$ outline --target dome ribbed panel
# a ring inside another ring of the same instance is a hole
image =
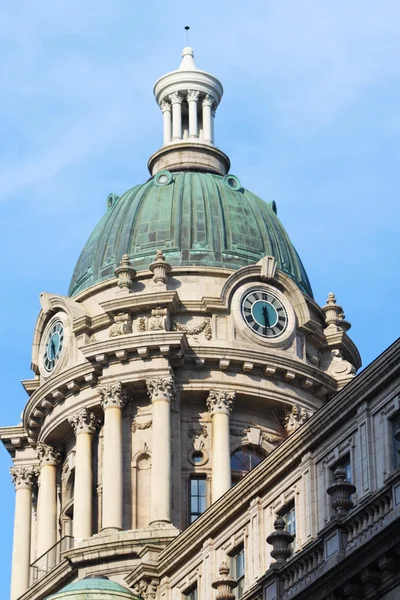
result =
[[[94,230],[80,256],[72,278],[69,294],[73,296],[95,284],[114,277],[114,272],[123,254],[128,254],[136,271],[148,269],[158,249],[163,250],[167,262],[174,266],[209,266],[236,269],[258,262],[265,254],[276,257],[278,267],[292,277],[303,291],[313,296],[307,275],[296,251],[271,206],[247,190],[236,190],[228,187],[221,176],[196,172],[181,172],[172,174],[172,182],[164,186],[157,186],[153,179],[126,192],[105,215]]]

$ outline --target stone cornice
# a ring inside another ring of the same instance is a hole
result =
[[[36,440],[42,424],[45,418],[52,410],[56,404],[67,396],[74,393],[83,387],[91,386],[95,384],[97,380],[95,367],[87,363],[83,363],[60,373],[42,384],[30,397],[23,413],[23,422],[30,439]]]
[[[22,425],[11,427],[4,427],[0,428],[0,439],[3,443],[6,449],[9,453],[12,458],[15,456],[16,450],[25,447],[28,443],[28,434],[26,430]]]
[[[159,290],[158,288],[156,294],[154,291],[143,293],[133,293],[122,296],[118,298],[100,303],[100,305],[109,315],[114,316],[119,312],[128,310],[133,313],[148,310],[160,306],[164,306],[172,312],[176,311],[180,303],[177,291]]]
[[[344,422],[356,413],[357,406],[376,394],[379,388],[387,384],[387,380],[396,375],[400,377],[400,338],[367,368],[335,396],[333,400],[324,406],[284,442],[274,450],[271,454],[209,508],[204,516],[200,517],[160,554],[159,573],[164,574],[173,570],[177,562],[182,561],[185,553],[189,554],[199,551],[205,540],[222,527],[221,514],[228,515],[230,520],[243,511],[243,507],[248,505],[253,498],[262,494],[265,489],[274,485],[274,481],[282,477],[285,471],[294,468],[304,455],[326,439]]]

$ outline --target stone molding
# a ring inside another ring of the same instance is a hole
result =
[[[127,405],[128,401],[128,396],[124,391],[121,382],[117,382],[103,386],[98,386],[97,390],[100,396],[101,403],[103,410],[105,410],[110,407],[114,407],[122,409]]]
[[[215,103],[215,99],[210,94],[206,94],[202,102],[203,107],[204,106],[208,106],[213,107]]]
[[[146,383],[148,394],[152,403],[161,400],[171,402],[176,393],[174,379],[170,376],[169,376],[152,379],[147,379]]]
[[[32,489],[37,482],[38,474],[38,467],[34,466],[30,466],[28,467],[14,467],[10,468],[11,477],[16,491],[20,489]]]
[[[222,391],[216,390],[211,390],[208,397],[206,402],[208,411],[212,414],[218,413],[222,413],[230,415],[233,407],[233,403],[235,399],[235,392]]]
[[[142,598],[145,600],[153,600],[156,598],[157,590],[159,583],[158,579],[154,578],[149,580],[142,579],[135,584],[134,587],[135,592]]]
[[[163,114],[165,111],[171,111],[171,104],[168,102],[164,100],[160,103],[161,112],[162,110]]]
[[[189,102],[193,101],[197,102],[199,98],[199,91],[192,90],[188,90],[187,97],[187,102]]]
[[[82,408],[69,417],[68,421],[74,430],[75,434],[86,433],[93,435],[100,424],[100,421],[96,417],[96,416],[93,412],[89,412],[86,408]]]
[[[177,103],[180,104],[182,103],[183,99],[183,97],[177,92],[173,92],[175,93],[170,94],[169,99],[170,100],[172,105]]]
[[[49,445],[43,443],[39,443],[36,450],[38,459],[39,459],[40,467],[47,466],[45,465],[54,466],[58,466],[60,462],[61,456],[60,452],[59,452],[53,447]]]

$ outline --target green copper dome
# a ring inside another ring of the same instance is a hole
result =
[[[293,278],[303,292],[312,296],[312,291],[306,272],[298,255],[276,214],[275,202],[266,203],[254,194],[242,188],[238,179],[232,175],[223,176],[199,172],[176,172],[162,171],[142,185],[138,185],[119,197],[111,193],[107,201],[108,210],[93,231],[79,258],[70,284],[69,295],[74,296],[93,285],[113,278],[115,269],[124,254],[128,254],[136,271],[146,270],[154,259],[156,250],[161,249],[167,262],[174,266],[199,266],[229,268],[234,270],[256,263],[267,254],[276,258],[278,268]]]
[[[56,593],[48,597],[47,600],[63,600],[68,598],[73,599],[80,599],[107,600],[116,598],[138,600],[142,599],[127,588],[105,577],[98,577],[94,576],[85,578],[71,583],[66,586]]]

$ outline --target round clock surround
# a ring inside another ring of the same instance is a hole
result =
[[[40,346],[41,366],[41,375],[46,378],[52,376],[54,372],[59,370],[60,365],[65,362],[64,359],[66,355],[65,348],[67,344],[68,334],[68,327],[66,327],[66,319],[64,313],[58,313],[48,323],[43,333]]]
[[[276,338],[284,334],[288,325],[288,317],[286,309],[278,297],[269,290],[262,288],[257,288],[249,291],[241,300],[241,309],[242,317],[250,329],[258,335],[268,339],[272,338]]]
[[[237,333],[251,343],[255,343],[267,347],[287,347],[293,340],[296,330],[296,314],[289,299],[276,287],[266,283],[254,283],[242,284],[235,292],[232,298],[231,307],[234,324]]]

